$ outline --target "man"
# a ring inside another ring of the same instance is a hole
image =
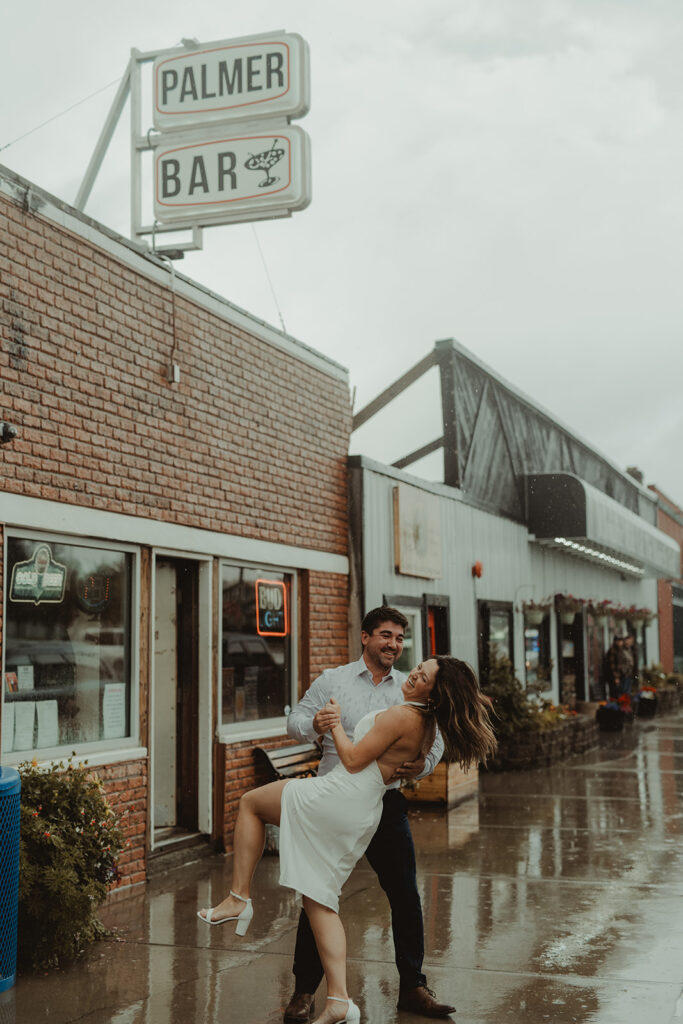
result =
[[[385,795],[382,819],[365,854],[390,902],[396,962],[400,977],[399,1009],[430,1017],[447,1017],[455,1008],[438,1002],[427,987],[422,968],[424,949],[422,911],[417,885],[414,847],[406,812],[407,802],[398,789],[400,778],[420,778],[433,772],[443,753],[443,742],[438,734],[426,758],[402,765]],[[358,721],[370,711],[387,708],[403,701],[401,686],[406,677],[392,667],[402,651],[407,619],[396,609],[384,605],[367,613],[361,625],[362,656],[358,661],[326,671],[318,677],[288,718],[287,730],[290,737],[301,742],[310,742],[322,735],[323,753],[318,774],[327,774],[339,761],[330,732],[335,717],[326,706],[332,696],[341,704],[342,724],[350,739]],[[307,916],[302,912],[299,922],[294,960],[295,990],[283,1018],[289,1024],[302,1024],[310,1020],[316,990],[324,974]]]
[[[626,694],[630,697],[634,688],[635,674],[635,640],[633,635],[629,633],[624,636],[620,662],[621,682],[621,693]]]
[[[624,647],[624,639],[620,634],[615,635],[607,654],[607,676],[608,692],[607,696],[615,700],[621,695],[622,664],[622,659]]]
[[[633,687],[635,666],[634,667],[633,639],[632,635],[615,635],[613,644],[608,653],[610,692],[610,696],[616,699],[625,694],[630,696]]]

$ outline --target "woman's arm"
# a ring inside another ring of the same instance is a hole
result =
[[[398,739],[405,733],[408,720],[405,711],[394,706],[381,713],[368,733],[356,745],[349,739],[340,723],[332,728],[331,734],[341,761],[349,773],[359,772],[376,760]],[[340,704],[332,697],[329,703],[338,709]]]

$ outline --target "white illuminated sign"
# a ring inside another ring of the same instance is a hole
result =
[[[203,44],[198,49],[157,57],[153,71],[154,105],[154,125],[163,132],[200,124],[266,117],[296,118],[304,116],[309,106],[309,64],[307,44],[297,33],[276,33],[265,36],[253,37]]]
[[[310,156],[308,135],[296,126],[268,131],[264,128],[193,142],[183,136],[169,137],[155,154],[154,214],[159,221],[191,221],[207,223],[213,218],[228,219],[243,219],[252,214],[266,217],[303,209],[310,201]]]
[[[145,54],[133,49],[128,70],[123,77],[74,203],[83,211],[127,98],[131,97],[131,234],[134,239],[152,234],[154,251],[176,259],[186,251],[202,249],[202,228],[227,223],[285,217],[305,208],[311,200],[310,142],[305,132],[290,126],[291,119],[305,116],[310,106],[309,47],[299,34],[280,31],[209,43],[183,38],[181,46]],[[154,151],[154,181],[153,220],[143,219],[143,153]],[[154,132],[143,124],[143,65],[153,63],[152,88]],[[165,247],[157,246],[157,235],[191,229],[192,237]]]

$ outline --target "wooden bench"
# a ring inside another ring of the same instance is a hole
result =
[[[322,751],[316,743],[309,743],[269,750],[258,747],[253,748],[257,759],[257,763],[267,771],[271,781],[294,778],[308,777],[316,775]]]

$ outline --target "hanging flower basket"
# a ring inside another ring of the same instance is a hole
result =
[[[598,601],[592,601],[587,604],[586,608],[593,618],[595,625],[600,628],[604,627],[612,610],[609,600]]]
[[[656,618],[656,614],[649,608],[638,608],[634,606],[627,610],[629,611],[627,616],[631,622],[637,625],[648,625]]]
[[[576,614],[582,610],[585,604],[583,599],[577,598],[570,594],[566,595],[560,593],[555,596],[555,608],[563,625],[570,625],[574,622]]]
[[[549,599],[538,601],[531,600],[527,601],[522,604],[522,609],[526,622],[530,625],[540,625],[548,612],[552,606],[552,601]]]
[[[540,626],[546,616],[554,604],[549,597],[542,601],[524,601],[522,605],[522,610],[524,613],[524,617],[529,626]]]

